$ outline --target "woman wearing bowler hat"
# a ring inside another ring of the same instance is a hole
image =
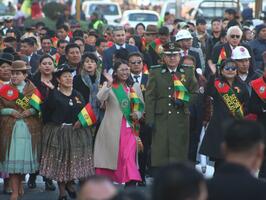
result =
[[[7,173],[9,173],[12,193],[10,200],[15,200],[24,193],[23,190],[22,183],[23,175],[29,173],[33,173],[37,171],[39,167],[39,150],[38,146],[40,139],[41,121],[35,109],[29,103],[35,88],[35,86],[27,79],[27,70],[29,69],[24,61],[19,60],[13,62],[11,68],[11,76],[10,83],[1,87],[0,92],[0,108],[1,112],[0,135],[0,171]]]
[[[42,154],[40,168],[40,174],[48,179],[52,179],[58,182],[59,190],[59,200],[66,200],[66,190],[71,198],[76,198],[76,193],[72,185],[72,181],[79,179],[79,180],[87,178],[89,176],[94,174],[94,170],[92,152],[92,138],[91,129],[82,127],[79,121],[78,115],[85,106],[85,102],[81,94],[73,88],[73,79],[72,74],[73,70],[66,64],[59,67],[55,73],[58,83],[58,87],[52,90],[41,106],[41,111],[47,118],[42,131],[43,135],[42,142]]]

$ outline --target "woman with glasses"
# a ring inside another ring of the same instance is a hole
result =
[[[130,69],[128,65],[125,61],[116,61],[113,68],[114,69],[113,78],[106,73],[104,73],[109,83],[105,82],[102,88],[97,95],[98,98],[106,107],[105,115],[96,136],[94,152],[94,162],[96,170],[96,174],[107,176],[117,183],[126,183],[126,186],[136,185],[141,179],[137,166],[136,158],[137,150],[137,144],[139,144],[139,138],[136,133],[136,124],[142,116],[144,105],[141,90],[138,84],[131,86],[126,83],[130,75]],[[138,109],[134,106],[132,107],[133,100],[133,96],[136,101],[133,105],[138,105]]]
[[[230,59],[227,59],[222,62],[220,69],[220,76],[216,77],[215,78],[216,70],[212,70],[212,74],[206,87],[206,95],[213,97],[213,110],[212,115],[207,128],[205,137],[204,137],[200,151],[201,153],[210,157],[210,159],[215,161],[215,169],[219,166],[223,160],[223,157],[220,150],[223,139],[223,134],[222,130],[223,122],[232,119],[243,119],[246,113],[247,104],[249,99],[249,94],[247,89],[245,83],[240,80],[237,76],[237,67],[236,62]]]

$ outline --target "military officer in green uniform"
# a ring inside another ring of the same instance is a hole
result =
[[[183,67],[179,66],[180,56],[180,49],[176,47],[175,43],[170,42],[163,46],[164,49],[162,58],[164,64],[160,65],[152,66],[150,71],[149,78],[146,90],[146,101],[145,105],[146,109],[146,123],[153,129],[152,138],[151,157],[152,167],[158,167],[171,162],[184,161],[188,159],[189,129],[189,104],[193,99],[195,97],[198,90],[198,86],[193,67]]]

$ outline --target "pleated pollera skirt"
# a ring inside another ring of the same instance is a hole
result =
[[[40,174],[50,179],[55,180],[59,182],[65,182],[80,179],[86,178],[94,174],[94,170],[92,150],[92,137],[91,132],[89,128],[83,128],[73,129],[73,125],[62,125],[48,124],[44,126],[42,133],[43,136],[42,141],[41,161],[40,166]]]

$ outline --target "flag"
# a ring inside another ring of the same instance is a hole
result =
[[[149,75],[147,74],[149,74],[149,70],[148,69],[147,64],[144,64],[143,69],[143,74]]]
[[[174,95],[173,95],[175,99],[183,100],[184,101],[188,102],[189,100],[189,94],[187,90],[180,80],[178,79],[176,75],[173,75],[174,87],[174,91],[175,89]]]
[[[83,127],[87,127],[92,125],[96,123],[97,119],[95,114],[90,104],[88,103],[81,111],[78,115],[78,118],[81,123]]]
[[[42,96],[38,89],[36,87],[33,93],[29,102],[30,105],[34,108],[40,112],[41,108],[40,110],[40,106],[42,102]]]
[[[218,60],[217,65],[221,65],[222,61],[226,59],[227,57],[225,50],[225,48],[223,47],[220,52]]]

